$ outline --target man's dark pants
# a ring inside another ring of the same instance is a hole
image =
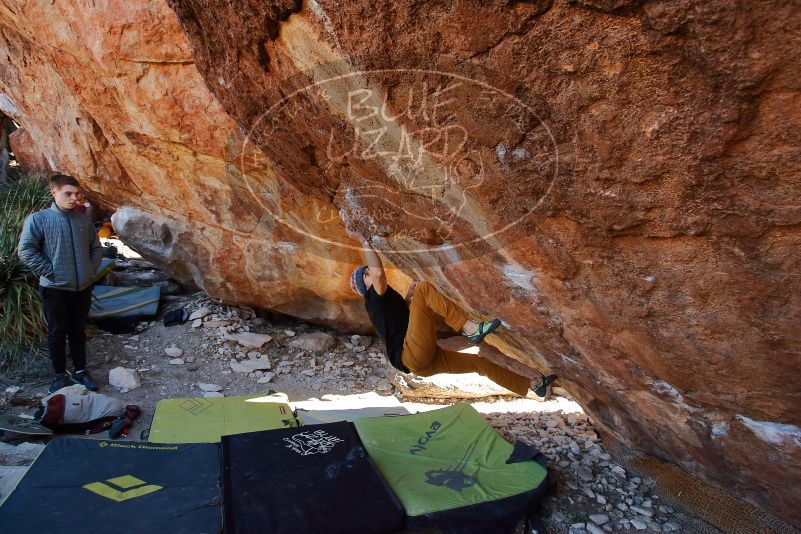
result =
[[[81,291],[69,291],[44,287],[40,287],[40,292],[44,305],[44,313],[48,328],[48,347],[53,367],[56,374],[64,374],[66,370],[66,342],[69,338],[70,353],[75,372],[84,370],[86,365],[86,343],[85,328],[91,303],[91,294],[92,290],[91,286]]]

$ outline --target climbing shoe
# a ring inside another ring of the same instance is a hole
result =
[[[552,375],[544,376],[544,375],[539,377],[535,383],[529,389],[534,392],[538,397],[543,398],[546,396],[548,387],[558,379],[557,375]]]
[[[477,327],[476,331],[473,335],[469,335],[468,337],[472,343],[477,344],[481,343],[485,336],[495,331],[502,323],[500,319],[496,318],[489,322],[482,322],[476,323]]]
[[[75,371],[74,373],[70,373],[69,377],[73,383],[78,384],[85,386],[88,390],[95,391],[99,389],[97,385],[91,378],[88,372],[84,370],[79,371]]]
[[[70,385],[70,381],[68,376],[65,372],[64,374],[58,374],[55,376],[48,389],[48,393],[51,394],[58,390],[62,388]]]

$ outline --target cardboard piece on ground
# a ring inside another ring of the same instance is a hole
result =
[[[48,436],[53,434],[53,431],[41,424],[31,419],[24,418],[17,415],[4,415],[0,417],[0,430],[10,435],[17,437],[25,435],[36,436]]]

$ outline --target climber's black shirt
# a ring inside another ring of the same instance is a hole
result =
[[[389,360],[393,367],[404,372],[410,372],[401,362],[401,356],[403,349],[403,344],[409,321],[409,309],[403,297],[389,285],[383,295],[379,295],[371,285],[365,296],[365,308],[372,323],[378,335],[385,344]]]

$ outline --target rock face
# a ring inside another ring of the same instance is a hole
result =
[[[673,462],[801,526],[801,432],[799,352],[801,327],[799,136],[801,132],[801,7],[785,2],[582,0],[421,4],[278,0],[154,0],[136,3],[29,2],[1,0],[0,49],[8,59],[0,67],[0,105],[19,111],[15,116],[52,167],[77,175],[115,215],[116,228],[135,248],[175,276],[227,301],[258,306],[341,328],[366,331],[366,315],[348,287],[347,274],[362,258],[345,236],[339,213],[366,233],[397,271],[389,281],[403,293],[408,276],[429,280],[471,313],[500,316],[509,327],[488,340],[518,364],[561,375],[560,383],[591,413],[598,429]]]
[[[9,141],[11,148],[14,153],[16,161],[27,168],[32,170],[43,171],[51,171],[53,170],[35,139],[33,139],[29,131],[23,128],[20,128],[9,135]]]

